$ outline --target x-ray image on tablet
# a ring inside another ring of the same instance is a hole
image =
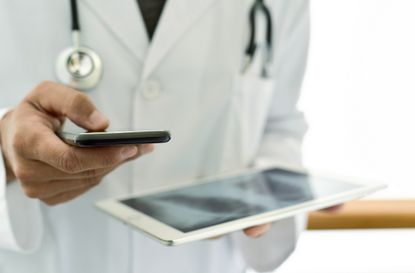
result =
[[[272,170],[263,173],[259,173],[240,178],[232,178],[213,184],[209,183],[143,197],[124,200],[122,202],[127,205],[174,227],[183,232],[187,232],[262,213],[289,206],[301,202],[313,199],[313,193],[307,176],[301,175],[280,170]]]
[[[306,208],[310,209],[325,206],[322,201],[326,200],[327,206],[337,204],[342,201],[347,193],[347,200],[359,197],[379,188],[365,186],[332,178],[328,178],[277,168],[260,171],[253,171],[238,175],[216,178],[212,181],[205,181],[188,186],[146,195],[117,200],[117,210],[124,206],[124,213],[131,212],[130,221],[135,217],[133,212],[138,212],[140,216],[135,218],[134,226],[154,225],[152,229],[148,226],[144,230],[147,234],[161,231],[165,227],[169,227],[170,236],[184,237],[182,234],[194,234],[204,230],[211,230],[218,226],[225,227],[231,223],[228,228],[238,223],[240,227],[248,227],[250,222],[254,225],[264,222],[264,218],[277,219],[279,214],[286,217],[294,215],[293,211],[302,212]],[[120,212],[115,213],[114,202],[99,204],[100,208],[121,219]],[[153,235],[161,241],[164,237],[160,235]],[[243,219],[249,219],[248,223]],[[156,223],[162,224],[159,227]],[[256,223],[253,219],[257,219]]]

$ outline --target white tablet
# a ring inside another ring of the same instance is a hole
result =
[[[253,226],[271,222],[305,212],[324,208],[362,197],[385,187],[383,184],[365,184],[343,179],[284,169],[275,168],[263,170],[249,170],[230,175],[216,176],[173,188],[154,191],[128,197],[101,201],[96,204],[98,208],[162,243],[168,245],[176,245],[214,237]]]

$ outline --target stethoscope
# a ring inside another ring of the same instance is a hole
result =
[[[72,20],[71,30],[73,42],[72,46],[62,51],[58,57],[56,64],[56,71],[57,77],[60,82],[78,90],[87,91],[96,87],[101,79],[103,71],[103,67],[101,59],[97,53],[91,49],[81,45],[81,30],[79,20],[79,16],[77,4],[77,0],[70,0],[71,14],[71,22]],[[243,63],[242,72],[246,73],[253,62],[257,48],[256,37],[256,17],[258,12],[262,12],[265,16],[267,26],[266,29],[266,45],[261,76],[268,77],[268,67],[272,59],[272,45],[273,41],[272,24],[272,17],[270,12],[263,0],[256,0],[251,8],[249,14],[250,33],[249,42],[245,52],[245,58]]]
[[[255,2],[251,8],[249,14],[250,35],[248,45],[245,50],[245,57],[242,68],[242,73],[246,73],[249,69],[253,63],[256,51],[258,47],[256,40],[256,26],[257,16],[258,12],[262,12],[264,14],[266,22],[266,33],[265,38],[266,42],[265,49],[265,54],[263,54],[262,66],[261,77],[268,77],[268,72],[269,66],[272,61],[273,43],[273,30],[272,25],[273,25],[271,13],[268,7],[265,5],[264,0],[255,0]]]
[[[58,57],[56,64],[56,73],[60,82],[78,90],[87,91],[96,87],[102,77],[103,67],[101,60],[98,54],[91,49],[81,45],[81,30],[79,22],[77,3],[77,0],[70,0],[71,14],[72,23],[71,30],[73,42],[72,46],[62,51]]]

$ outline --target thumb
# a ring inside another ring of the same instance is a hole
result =
[[[97,109],[88,96],[80,92],[65,86],[51,82],[43,82],[36,87],[26,98],[25,101],[36,107],[37,109],[52,115],[60,117],[62,116],[67,117],[73,122],[79,126],[89,131],[98,131],[105,130],[109,125],[108,119],[101,113]]]

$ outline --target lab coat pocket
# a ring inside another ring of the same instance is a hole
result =
[[[228,127],[229,132],[228,137],[228,148],[226,152],[228,160],[232,162],[233,167],[241,168],[249,166],[253,161],[260,144],[261,139],[263,135],[267,118],[271,104],[274,90],[274,80],[247,75],[241,75],[239,74],[234,77],[233,82],[231,105],[230,109],[231,113],[231,118]]]

